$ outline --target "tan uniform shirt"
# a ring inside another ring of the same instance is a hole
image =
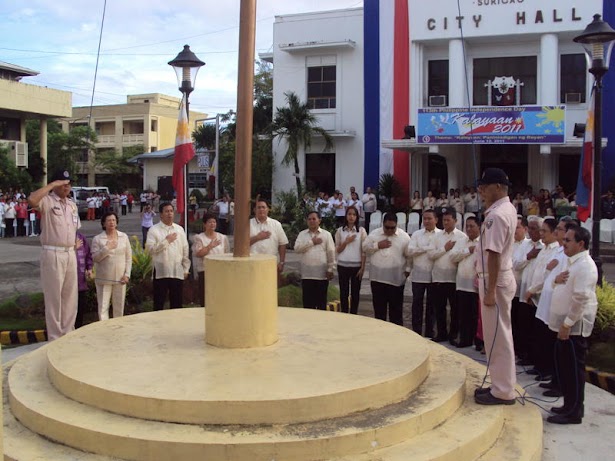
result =
[[[42,231],[40,241],[43,246],[74,247],[76,239],[76,232],[80,227],[80,223],[77,206],[70,198],[62,199],[52,192],[40,200],[39,207],[41,214],[41,223]]]
[[[488,250],[500,254],[500,274],[505,271],[512,270],[512,258],[514,238],[514,230],[517,224],[517,214],[515,209],[508,197],[504,197],[491,205],[485,212],[485,217],[482,230],[480,247],[483,252],[482,257],[477,257],[477,265],[479,273],[487,273]]]

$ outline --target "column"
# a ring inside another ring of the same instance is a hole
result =
[[[559,73],[555,70],[559,68],[559,57],[558,38],[556,34],[543,34],[540,40],[540,61],[539,66],[540,72],[539,97],[539,104],[552,106],[559,104],[558,90],[559,86],[558,81]]]
[[[47,178],[48,174],[47,169],[47,158],[48,154],[47,135],[47,117],[41,117],[40,122],[40,157],[43,162],[43,171],[42,184],[45,185],[47,184]]]
[[[461,39],[449,40],[449,89],[448,106],[453,107],[463,107],[467,106],[466,91],[465,81],[466,81],[463,43]]]

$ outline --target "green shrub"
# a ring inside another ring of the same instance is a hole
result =
[[[598,286],[596,290],[596,294],[598,303],[598,307],[597,312],[593,335],[598,338],[604,334],[610,329],[615,329],[615,286],[603,279],[602,287]]]
[[[302,290],[300,286],[292,285],[287,285],[278,289],[278,305],[284,307],[303,307],[302,294]],[[327,299],[330,302],[339,300],[339,288],[336,286],[330,283],[328,288]]]
[[[21,318],[21,311],[19,306],[16,301],[16,297],[7,300],[0,304],[0,318],[12,318],[14,319]]]

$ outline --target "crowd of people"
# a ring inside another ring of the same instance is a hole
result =
[[[385,212],[381,225],[368,234],[362,224],[376,208],[376,198],[369,187],[360,199],[353,187],[347,199],[336,190],[331,201],[325,194],[313,200],[305,196],[305,229],[295,238],[294,251],[300,255],[303,307],[325,310],[329,283],[338,271],[342,313],[358,314],[360,285],[369,259],[369,277],[374,318],[404,325],[404,288],[409,281],[412,290],[411,327],[416,333],[437,342],[447,341],[460,348],[474,346],[487,352],[492,386],[475,390],[475,401],[485,405],[514,404],[515,360],[537,375],[548,396],[564,396],[564,406],[552,408],[551,422],[563,424],[580,423],[583,417],[584,364],[587,347],[585,338],[591,334],[597,307],[596,296],[597,268],[588,254],[589,233],[572,218],[534,215],[526,217],[514,200],[509,200],[509,179],[501,169],[487,169],[480,181],[478,190],[471,188],[464,195],[452,190],[453,205],[443,206],[445,197],[433,200],[433,193],[426,198],[435,206],[421,208],[422,227],[410,235],[399,226],[396,213]],[[80,225],[77,207],[70,198],[71,176],[65,171],[57,173],[49,184],[29,195],[29,207],[39,210],[42,227],[41,283],[44,294],[48,336],[51,341],[83,324],[82,305],[88,278],[94,274],[100,321],[108,319],[111,305],[114,317],[123,316],[126,290],[131,275],[132,251],[127,235],[119,230],[120,214],[108,209],[100,218],[102,232],[94,237],[91,246],[78,230]],[[168,297],[170,308],[183,307],[183,283],[190,271],[189,243],[184,229],[175,222],[175,204],[165,201],[158,206],[160,220],[155,225],[152,204],[142,200],[143,246],[152,257],[154,310],[162,309]],[[206,256],[230,252],[229,239],[220,231],[220,222],[230,215],[230,198],[224,197],[218,205],[218,214],[207,213],[203,219],[203,231],[192,238],[192,249],[200,287],[200,302],[205,307]],[[288,239],[280,222],[270,217],[268,201],[257,197],[249,225],[251,253],[275,255],[280,273],[284,270]],[[458,202],[466,209],[466,195],[470,195],[469,205],[477,214],[465,218],[462,231],[458,225]],[[334,235],[320,226],[323,212],[336,216],[339,225]]]

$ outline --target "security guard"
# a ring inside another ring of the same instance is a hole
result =
[[[41,275],[41,284],[44,296],[47,332],[49,341],[57,339],[73,330],[77,311],[78,292],[77,263],[75,252],[76,232],[80,225],[77,206],[69,196],[71,189],[71,178],[68,171],[62,170],[57,172],[52,178],[52,182],[41,188],[31,193],[28,200],[30,205],[39,209],[41,213],[42,230],[40,239],[42,247],[40,271]]]
[[[511,405],[515,403],[515,393],[514,388],[516,377],[511,321],[511,305],[516,289],[516,283],[512,266],[512,258],[515,228],[517,224],[517,213],[508,196],[508,188],[511,184],[505,172],[498,168],[487,168],[479,181],[479,190],[487,208],[485,212],[479,247],[481,251],[477,256],[477,261],[484,342],[488,356],[491,379],[491,388],[480,388],[475,391],[475,402],[484,405]]]

